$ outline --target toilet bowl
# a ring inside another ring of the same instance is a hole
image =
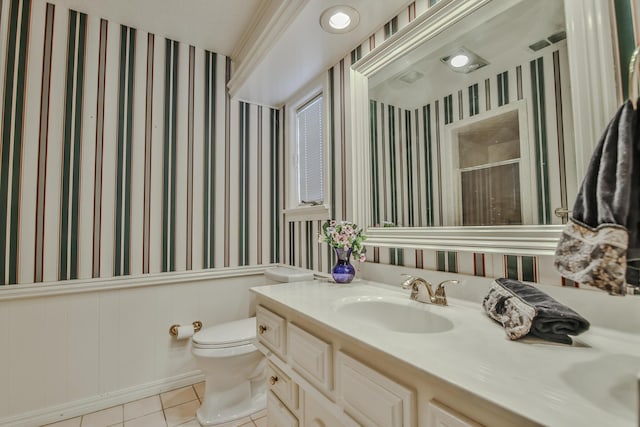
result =
[[[198,367],[205,374],[205,391],[201,406],[197,411],[198,422],[203,426],[209,426],[226,423],[250,415],[266,408],[266,360],[253,343],[256,336],[256,318],[252,317],[203,329],[192,336],[192,351]]]

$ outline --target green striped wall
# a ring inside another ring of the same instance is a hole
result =
[[[620,72],[622,91],[622,95],[625,100],[629,95],[629,65],[632,54],[637,45],[635,34],[640,33],[640,28],[634,28],[633,3],[634,0],[614,0],[614,4],[618,42],[618,55],[621,63]],[[640,19],[636,15],[635,20]],[[640,14],[640,11],[635,12]]]
[[[120,53],[119,76],[118,103],[117,156],[116,199],[115,249],[114,254],[114,272],[116,276],[130,274],[130,259],[129,255],[131,224],[131,204],[132,150],[133,110],[133,78],[135,55],[136,29],[120,26]]]
[[[546,113],[547,103],[545,96],[544,63],[543,58],[538,58],[530,62],[532,103],[533,111],[533,125],[535,137],[536,166],[536,178],[538,189],[537,195],[538,219],[539,224],[551,224],[551,210],[549,188],[548,153]]]
[[[62,187],[61,202],[60,257],[59,280],[77,279],[78,274],[78,249],[80,166],[81,138],[85,54],[86,38],[86,15],[69,10],[69,20],[65,98],[63,148]]]
[[[225,86],[232,74],[229,58],[196,47],[44,2],[10,0],[4,6],[1,40],[6,40],[4,67],[0,75],[3,112],[0,160],[0,249],[3,261],[0,268],[0,285],[131,275],[269,263],[282,261],[282,231],[283,163],[281,110],[230,100]]]
[[[162,218],[163,222],[162,231],[162,272],[175,271],[176,231],[176,198],[177,158],[177,103],[179,46],[178,42],[166,39],[165,44],[164,114],[163,151],[163,213]]]
[[[214,146],[216,135],[216,73],[217,55],[212,52],[205,52],[205,74],[204,125],[204,165],[203,176],[204,174],[203,189],[203,234],[205,237],[203,248],[203,264],[204,268],[209,268],[215,266],[215,220],[216,216],[215,193],[217,175],[216,170],[216,151]]]
[[[7,43],[6,67],[4,82],[4,94],[2,128],[2,141],[0,165],[0,260],[0,283],[16,283],[18,274],[18,229],[20,211],[19,207],[21,186],[20,173],[24,139],[24,132],[23,125],[26,121],[25,113],[26,83],[26,77],[29,25],[29,19],[31,11],[31,0],[20,1],[14,1],[10,3],[8,16],[2,17],[9,20],[8,37],[3,38]]]

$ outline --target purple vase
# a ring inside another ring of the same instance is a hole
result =
[[[337,258],[336,263],[331,272],[333,278],[336,283],[350,283],[353,279],[355,275],[355,269],[350,263],[352,249],[348,249],[334,248]]]

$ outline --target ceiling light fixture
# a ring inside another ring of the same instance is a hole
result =
[[[323,29],[328,32],[337,34],[344,33],[351,31],[359,24],[359,13],[353,7],[342,5],[337,5],[329,8],[323,11],[320,17],[320,24]]]
[[[468,64],[470,59],[466,54],[458,54],[450,58],[449,62],[452,67],[459,68],[464,66]]]
[[[469,73],[489,64],[488,62],[476,54],[464,48],[459,48],[452,54],[441,58],[440,60],[445,64],[453,71],[460,73]]]
[[[350,24],[351,18],[345,13],[340,11],[333,14],[329,19],[329,24],[333,29],[341,30],[345,28]]]

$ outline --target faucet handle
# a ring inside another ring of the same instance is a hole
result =
[[[448,283],[454,284],[458,284],[460,282],[457,280],[446,280],[441,282],[440,282],[437,287],[434,296],[434,303],[438,305],[448,305],[444,285]]]
[[[401,273],[401,276],[408,278],[401,284],[401,287],[404,289],[408,289],[412,287],[413,283],[416,278],[413,276],[405,273]]]

